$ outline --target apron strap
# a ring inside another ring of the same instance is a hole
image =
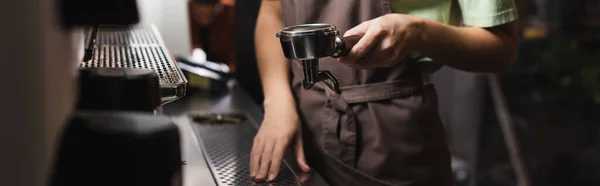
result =
[[[385,100],[393,98],[404,97],[410,96],[420,90],[422,90],[423,84],[422,80],[418,79],[407,79],[405,80],[394,81],[386,82],[369,84],[361,85],[347,86],[341,88],[341,95],[348,104],[352,104]]]
[[[347,86],[341,88],[341,95],[325,88],[328,99],[325,105],[326,109],[325,117],[323,123],[323,135],[325,138],[324,150],[334,156],[339,157],[342,162],[350,166],[355,167],[356,155],[356,128],[357,121],[354,113],[350,105],[354,104],[385,100],[389,99],[409,96],[423,89],[423,83],[420,79],[414,80],[406,80],[385,82],[361,85]]]

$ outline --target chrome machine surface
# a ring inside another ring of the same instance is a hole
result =
[[[187,81],[185,77],[177,66],[166,47],[162,38],[156,27],[152,24],[144,23],[129,27],[101,26],[99,29],[91,60],[79,63],[80,68],[136,68],[151,69],[155,71],[159,76],[162,98],[162,103],[165,104],[180,98],[185,95],[186,85]]]

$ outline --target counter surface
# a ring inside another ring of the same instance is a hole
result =
[[[248,174],[247,161],[253,138],[263,118],[262,107],[254,102],[246,91],[239,86],[233,79],[227,86],[229,90],[218,95],[214,93],[210,94],[204,91],[189,89],[187,95],[181,99],[164,106],[163,110],[164,114],[172,117],[180,128],[182,136],[182,154],[184,161],[183,180],[185,186],[238,185],[256,184],[249,181]],[[287,153],[279,179],[267,185],[289,185],[291,180],[297,185],[327,185],[321,177],[314,171],[303,173],[298,168],[291,153]],[[242,114],[248,121],[237,124],[203,124],[193,121],[197,116],[209,113],[228,114]]]

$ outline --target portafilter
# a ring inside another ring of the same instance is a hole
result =
[[[349,50],[358,42],[361,36],[340,37],[340,32],[335,25],[319,23],[316,24],[305,24],[292,26],[281,29],[276,35],[280,40],[285,57],[292,60],[298,60],[302,61],[304,73],[303,87],[307,90],[311,88],[315,83],[323,81],[329,88],[338,93],[340,92],[339,82],[335,76],[329,71],[319,71],[319,58],[330,57],[335,58],[346,55]]]

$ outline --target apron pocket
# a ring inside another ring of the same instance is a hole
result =
[[[432,179],[446,180],[446,173],[449,169],[448,154],[443,127],[437,114],[437,109],[429,96],[433,96],[431,86],[427,85],[423,92],[409,96],[355,105],[353,108],[360,126],[357,150],[358,150],[356,168],[365,174],[394,183],[401,183],[410,182],[416,185],[431,185],[429,183],[437,183],[433,185],[446,185]]]
[[[414,81],[396,81],[392,82],[387,82],[354,86],[342,87],[342,94],[337,94],[331,91],[326,91],[327,97],[326,110],[324,120],[322,124],[325,144],[324,145],[324,150],[334,156],[347,165],[356,168],[357,156],[357,136],[361,134],[357,129],[359,124],[355,112],[361,112],[363,111],[352,109],[364,105],[368,105],[373,102],[387,102],[398,99],[409,99],[415,97],[414,94],[421,90],[418,83]],[[377,117],[372,120],[378,122]],[[368,129],[370,126],[361,126]]]

